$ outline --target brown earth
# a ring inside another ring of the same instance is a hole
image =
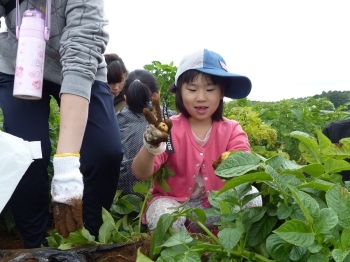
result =
[[[87,248],[81,252],[78,252],[85,256],[87,262],[93,262],[97,261],[102,262],[113,262],[117,261],[124,262],[132,262],[136,261],[137,251],[140,247],[140,251],[147,256],[149,255],[150,238],[133,243],[126,244],[122,246],[109,245],[97,247],[93,247],[93,252]],[[0,219],[0,261],[3,262],[17,261],[32,262],[38,262],[37,256],[39,252],[45,253],[45,251],[52,252],[53,248],[28,249],[24,249],[22,240],[18,231],[15,229],[9,232],[5,226],[3,220]],[[64,258],[64,252],[67,252],[67,257],[70,251],[59,251]],[[21,260],[17,260],[22,256],[26,257]],[[56,259],[50,260],[47,261],[57,261]]]

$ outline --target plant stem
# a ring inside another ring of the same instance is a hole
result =
[[[260,262],[275,262],[275,260],[271,260],[261,255],[245,250],[242,252],[234,250],[233,250],[229,252],[229,254],[235,257],[240,258],[242,257],[250,261],[253,259],[253,261]],[[223,253],[227,254],[227,252],[220,246],[214,246],[210,247],[206,247],[204,251],[203,248],[191,249],[192,252],[202,253],[207,252]],[[253,258],[251,258],[251,254],[254,253]]]
[[[148,198],[151,193],[150,194],[150,190],[149,189],[146,195],[145,194],[144,200],[142,204],[141,210],[140,211],[138,223],[138,227],[140,231],[139,234],[141,231],[142,218],[147,204],[147,202]],[[153,176],[151,179],[150,188],[152,188],[154,184],[155,179]]]

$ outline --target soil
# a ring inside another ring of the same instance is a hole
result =
[[[38,258],[38,254],[43,253],[49,254],[55,252],[55,254],[60,253],[61,257],[65,257],[65,253],[66,251],[67,257],[71,254],[78,256],[77,253],[79,253],[79,256],[84,256],[87,262],[93,262],[97,261],[102,262],[135,262],[138,248],[140,248],[140,251],[147,256],[149,256],[150,238],[133,243],[124,244],[120,246],[116,245],[102,245],[98,247],[91,247],[76,249],[77,250],[58,251],[52,248],[28,249],[24,249],[23,242],[19,233],[16,229],[11,230],[11,232],[8,231],[2,219],[0,217],[0,262],[20,261],[29,262],[41,262]],[[55,259],[44,260],[47,261],[64,261]],[[70,261],[68,257],[65,261]],[[21,257],[26,257],[22,259]]]

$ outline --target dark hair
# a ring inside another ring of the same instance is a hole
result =
[[[117,54],[112,53],[110,54],[105,54],[105,60],[107,64],[107,80],[108,84],[113,83],[118,83],[122,82],[124,75],[128,73],[128,70],[127,70],[123,61]]]
[[[151,106],[150,105],[151,98],[153,93],[158,93],[159,91],[156,78],[153,74],[145,70],[138,69],[129,73],[126,79],[124,87],[124,93],[127,99],[127,104],[130,110],[134,113],[142,113],[143,108]]]
[[[186,82],[186,84],[191,83],[200,75],[203,75],[208,83],[212,83],[219,86],[222,93],[223,94],[229,80],[223,77],[216,76],[207,74],[196,70],[188,70],[179,76],[177,83],[177,86],[175,96],[175,101],[176,107],[180,113],[181,112],[187,119],[191,117],[189,113],[187,111],[184,105],[182,97],[182,87]],[[212,120],[215,121],[222,121],[223,119],[223,99],[221,99],[219,105],[217,109],[212,116]]]

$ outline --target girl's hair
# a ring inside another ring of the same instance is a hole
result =
[[[186,82],[186,84],[191,83],[196,80],[196,79],[201,73],[205,78],[207,82],[207,83],[211,83],[219,86],[222,93],[223,94],[226,86],[228,82],[226,82],[231,80],[221,77],[207,74],[196,70],[189,70],[180,75],[178,79],[175,97],[175,101],[176,107],[180,113],[181,112],[187,119],[191,117],[189,113],[187,111],[184,105],[182,97],[182,87]],[[222,121],[223,119],[223,99],[221,99],[219,105],[217,109],[212,116],[212,120],[215,121]]]
[[[128,70],[127,70],[123,61],[117,54],[112,53],[110,54],[105,54],[105,60],[107,64],[107,80],[108,84],[114,83],[118,83],[122,82],[124,75],[124,74],[128,74]]]
[[[149,107],[153,92],[154,93],[158,93],[159,91],[156,78],[153,74],[148,71],[139,69],[133,71],[129,73],[126,79],[124,87],[124,93],[126,97],[127,104],[129,108],[132,112],[136,114],[141,112],[142,114],[143,108]]]

